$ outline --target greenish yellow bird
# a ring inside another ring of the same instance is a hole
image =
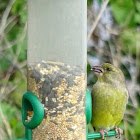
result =
[[[92,69],[94,73],[98,78],[97,82],[94,84],[92,92],[92,105],[93,103],[92,119],[91,123],[95,130],[100,132],[102,140],[103,138],[104,140],[104,133],[108,134],[106,132],[112,129],[115,129],[116,133],[118,132],[119,133],[116,137],[120,138],[122,133],[123,133],[122,129],[121,129],[117,127],[120,122],[123,118],[128,100],[128,92],[126,88],[125,79],[123,74],[121,70],[113,65],[108,63],[104,63],[103,65],[99,66],[93,66]]]

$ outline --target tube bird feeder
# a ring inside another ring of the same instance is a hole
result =
[[[86,85],[86,63],[87,59],[86,57],[87,51],[86,47],[87,45],[86,41],[87,35],[87,10],[87,0],[28,0],[28,51],[27,55],[28,65],[28,91],[33,93],[40,101],[44,109],[44,117],[42,121],[39,126],[32,130],[32,139],[35,140],[86,140],[86,126],[85,107]],[[33,110],[26,114],[28,114],[28,115],[32,112],[31,118],[34,114]]]

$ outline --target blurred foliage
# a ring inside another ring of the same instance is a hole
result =
[[[0,139],[20,138],[24,136],[24,128],[22,124],[21,117],[21,101],[23,93],[26,91],[26,54],[26,46],[27,48],[26,41],[26,37],[27,23],[26,25],[27,19],[27,11],[26,0],[0,0],[0,80],[0,114]]]
[[[88,42],[87,49],[88,53],[87,78],[87,84],[89,89],[91,89],[93,84],[95,83],[97,79],[90,70],[92,65],[98,65],[105,62],[109,62],[121,68],[126,78],[126,81],[130,96],[125,116],[122,123],[120,125],[124,130],[125,134],[123,139],[128,140],[140,140],[140,79],[140,24],[140,1],[136,0],[110,0],[109,4],[106,9],[99,22],[91,38]],[[26,54],[27,40],[26,36],[27,24],[27,11],[26,0],[0,0],[0,80],[0,135],[0,139],[16,138],[23,137],[24,133],[24,129],[21,120],[21,99],[23,94],[26,90]],[[88,31],[89,31],[103,4],[103,0],[88,0]]]
[[[24,128],[21,120],[21,115],[18,115],[22,113],[20,111],[16,106],[12,106],[11,108],[11,105],[6,103],[2,103],[0,104],[1,108],[4,118],[9,124],[9,128],[7,125],[7,130],[4,131],[10,130],[8,131],[11,131],[12,129],[11,135],[14,137],[19,137],[17,138],[23,137],[24,132]],[[3,128],[5,124],[6,125],[7,124],[2,123],[5,122],[1,120],[3,120],[3,117],[0,121],[0,124]]]
[[[114,17],[118,24],[123,25],[125,22],[124,21],[128,20],[129,17],[130,22],[125,23],[128,24],[132,24],[130,23],[134,21],[130,19],[133,17],[131,14],[132,17],[130,17],[130,15],[131,11],[134,11],[134,1],[132,0],[122,0],[124,1],[120,0],[114,1],[112,0],[111,2],[112,12],[114,16]]]

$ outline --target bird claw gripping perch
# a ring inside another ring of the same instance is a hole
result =
[[[100,132],[102,140],[104,140],[104,132],[107,136],[108,135],[108,131],[100,129],[102,130],[98,131]]]
[[[115,130],[116,134],[119,134],[115,136],[115,138],[119,138],[120,140],[122,133],[123,135],[123,130],[120,128],[115,127]]]

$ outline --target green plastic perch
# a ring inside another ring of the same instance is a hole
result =
[[[89,133],[88,135],[88,139],[94,139],[101,138],[101,137],[100,133]],[[105,137],[109,137],[117,135],[118,133],[116,135],[115,131],[110,131],[109,130],[108,135],[104,134]]]

